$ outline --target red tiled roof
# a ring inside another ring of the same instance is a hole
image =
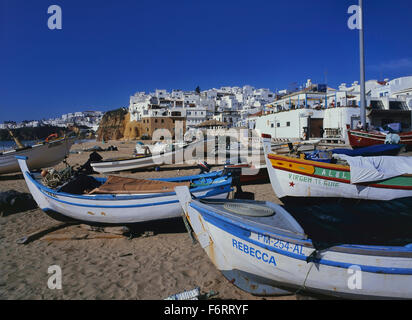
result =
[[[257,112],[258,113],[248,115],[248,117],[258,117],[263,115],[263,111],[261,111]]]

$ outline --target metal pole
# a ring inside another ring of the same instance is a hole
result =
[[[359,15],[360,21],[360,28],[359,32],[360,38],[359,36],[360,42],[360,93],[361,99],[360,104],[360,118],[362,126],[366,129],[366,108],[365,85],[365,66],[364,45],[364,41],[363,18],[363,0],[359,0],[359,5],[360,11]]]

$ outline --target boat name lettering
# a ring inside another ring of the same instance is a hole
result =
[[[312,178],[301,175],[295,174],[289,174],[289,179],[300,182],[307,183],[315,185],[321,185],[327,187],[339,187],[339,183],[337,182],[321,179],[316,178]]]
[[[272,255],[270,256],[266,253],[259,250],[251,246],[241,242],[234,239],[232,239],[232,246],[246,254],[251,255],[249,256],[253,257],[258,260],[261,260],[266,263],[273,264],[275,267],[276,265],[275,259]]]
[[[350,180],[349,173],[350,172],[341,171],[326,169],[319,169],[320,171],[320,175],[327,177],[335,178],[339,179]],[[315,175],[316,174],[319,172],[315,171]]]
[[[281,250],[290,252],[296,254],[300,255],[304,255],[303,252],[303,247],[302,245],[290,243],[288,242],[273,238],[267,235],[259,234],[258,235],[258,241],[269,246],[271,246]]]
[[[46,191],[44,191],[45,193],[54,198],[57,198],[57,196],[53,193]]]

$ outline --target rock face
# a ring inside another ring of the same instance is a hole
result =
[[[115,110],[106,112],[103,117],[100,123],[99,127],[97,131],[97,140],[99,141],[118,140],[123,139],[124,135],[125,128],[127,123],[129,123],[130,116],[126,110],[122,108]]]
[[[124,140],[134,140],[140,137],[141,134],[143,129],[142,128],[142,123],[137,121],[128,121],[125,127],[124,134]]]

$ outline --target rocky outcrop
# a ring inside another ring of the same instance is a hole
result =
[[[114,140],[119,140],[123,139],[126,126],[130,119],[130,116],[125,108],[121,108],[116,110],[106,112],[103,117],[100,123],[99,127],[97,131],[97,140],[100,141],[105,140],[103,141]]]
[[[124,140],[134,140],[139,138],[142,132],[142,123],[139,121],[130,121],[132,122],[127,122],[124,133]]]

